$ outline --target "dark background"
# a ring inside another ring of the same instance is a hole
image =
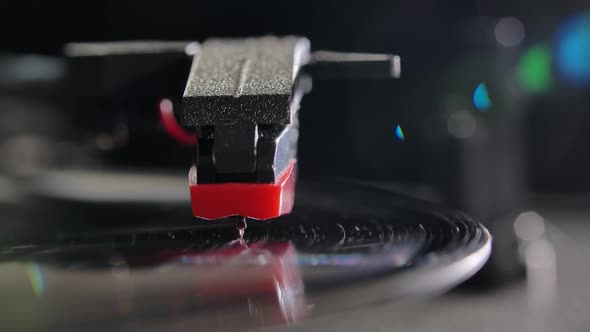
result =
[[[550,192],[585,192],[590,186],[586,170],[590,164],[586,149],[587,131],[588,89],[582,86],[569,85],[561,80],[555,67],[552,87],[541,94],[520,96],[518,100],[504,90],[513,75],[520,56],[530,47],[540,43],[551,46],[556,42],[558,28],[570,17],[584,11],[585,1],[428,1],[185,1],[92,1],[65,3],[41,1],[8,1],[3,3],[2,38],[1,53],[36,53],[59,55],[64,42],[80,41],[151,39],[202,40],[211,36],[227,37],[272,34],[294,34],[306,36],[311,40],[313,49],[378,52],[393,52],[402,56],[402,79],[398,81],[364,81],[348,82],[314,81],[314,92],[304,100],[301,118],[300,158],[302,172],[352,176],[366,179],[429,184],[437,169],[454,168],[461,157],[453,156],[430,158],[434,151],[444,151],[437,144],[447,145],[443,134],[445,119],[440,119],[451,95],[467,112],[475,112],[470,98],[478,82],[486,81],[495,109],[487,113],[509,111],[519,114],[518,119],[501,120],[515,123],[512,133],[517,132],[527,188]],[[494,39],[494,25],[504,16],[516,16],[525,26],[526,38],[516,47],[503,47]],[[404,130],[406,141],[396,140],[394,127],[399,124]],[[491,130],[489,139],[493,141],[500,132]]]

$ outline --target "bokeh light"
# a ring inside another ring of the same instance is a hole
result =
[[[41,297],[45,290],[45,282],[43,272],[41,268],[38,263],[33,262],[26,264],[26,272],[31,288],[36,296]]]
[[[557,35],[556,54],[557,66],[564,78],[572,83],[582,85],[590,85],[590,13],[585,13],[573,17],[566,21],[561,27]]]
[[[525,36],[525,31],[523,23],[515,17],[504,17],[498,21],[494,29],[494,34],[497,42],[502,45],[507,47],[516,46],[524,40]]]
[[[466,111],[457,111],[450,114],[447,120],[447,128],[449,133],[453,136],[460,139],[465,139],[469,138],[473,136],[477,129],[477,122],[473,114]]]
[[[395,134],[397,139],[401,141],[404,141],[405,139],[405,137],[402,129],[398,123],[395,128]]]
[[[486,111],[492,107],[492,103],[489,97],[488,89],[485,83],[481,81],[476,87],[473,94],[473,104],[478,111]]]
[[[527,211],[520,214],[515,221],[513,226],[516,236],[522,240],[527,241],[532,241],[540,239],[544,233],[545,229],[544,221],[543,217],[534,211]]]
[[[550,49],[545,45],[537,45],[526,51],[521,57],[518,66],[518,78],[523,88],[532,93],[538,93],[546,91],[551,86],[552,82],[551,62],[552,58]]]

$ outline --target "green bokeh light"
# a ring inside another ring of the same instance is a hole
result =
[[[550,49],[544,45],[537,45],[526,51],[521,57],[518,67],[518,75],[521,85],[528,91],[532,93],[540,93],[545,91],[552,85],[551,61],[552,61]]]
[[[395,129],[395,134],[398,140],[403,141],[405,140],[405,137],[401,127],[399,126],[401,125],[397,125]]]

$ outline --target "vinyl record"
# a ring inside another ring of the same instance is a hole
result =
[[[2,238],[0,250],[0,273],[10,273],[16,267],[27,272],[29,279],[9,278],[0,289],[16,293],[2,298],[12,304],[0,302],[3,306],[48,313],[40,324],[45,329],[74,326],[80,330],[96,324],[121,324],[132,317],[139,326],[170,320],[172,316],[211,329],[234,329],[291,323],[305,317],[321,315],[403,298],[436,294],[449,289],[475,273],[485,262],[490,252],[491,240],[487,230],[466,215],[370,186],[344,181],[299,181],[293,213],[275,219],[263,221],[249,220],[242,238],[236,225],[241,219],[236,217],[213,222],[191,218],[186,199],[169,191],[180,183],[173,177],[151,178],[155,198],[150,200],[150,183],[143,181],[143,191],[134,198],[124,194],[126,183],[138,183],[132,175],[103,174],[90,176],[80,173],[42,178],[31,184],[28,205],[32,213],[23,215],[24,224],[39,226],[25,228]],[[113,193],[100,192],[99,184],[113,182],[122,186],[104,186]],[[157,200],[158,188],[168,188],[168,196]],[[97,303],[105,304],[99,313],[91,308]],[[67,309],[72,313],[66,317],[55,313]],[[0,314],[0,319],[10,319],[9,310]]]

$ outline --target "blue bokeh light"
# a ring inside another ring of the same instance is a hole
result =
[[[492,103],[489,97],[487,86],[484,82],[480,82],[476,87],[473,94],[473,103],[475,107],[478,111],[486,111],[492,107]]]
[[[581,85],[590,85],[590,13],[586,13],[577,15],[572,17],[565,22],[558,31],[556,45],[556,54],[557,66],[560,72],[566,80],[574,84]]]

